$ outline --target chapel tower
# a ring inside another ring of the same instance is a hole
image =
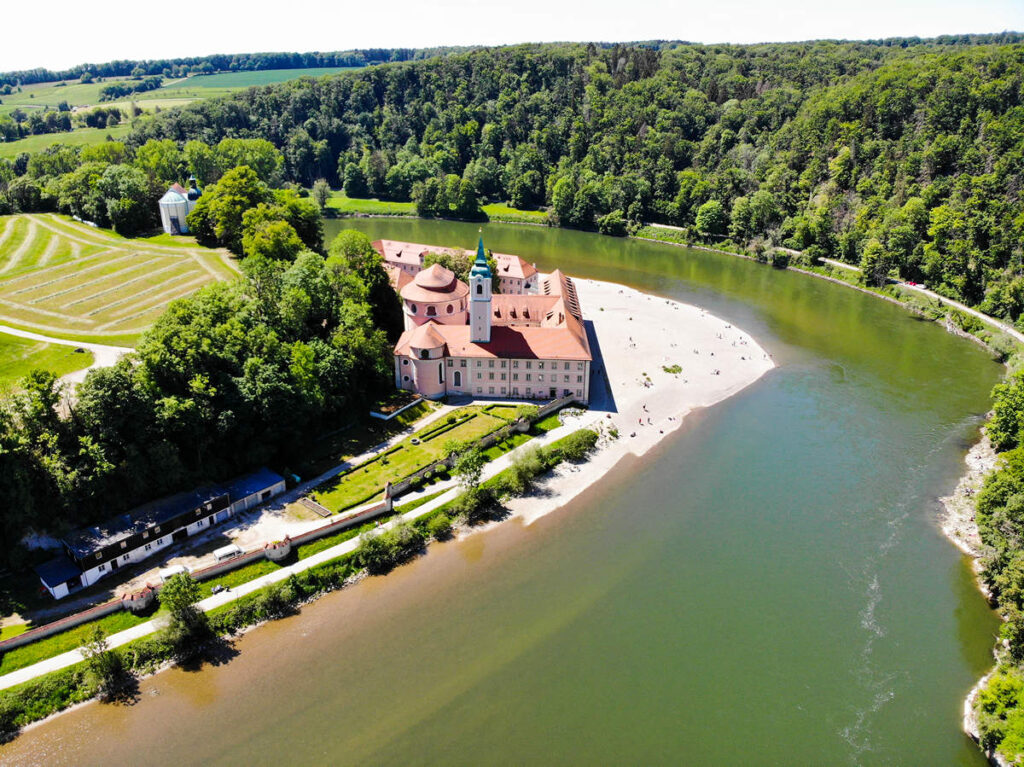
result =
[[[491,339],[491,331],[492,309],[491,303],[492,275],[486,260],[486,256],[481,236],[479,240],[476,258],[470,272],[470,322],[471,342],[476,343],[489,343]]]

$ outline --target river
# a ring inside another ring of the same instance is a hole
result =
[[[937,530],[938,497],[952,490],[1002,369],[981,349],[880,300],[813,278],[718,254],[568,231],[494,224],[483,227],[486,246],[581,276],[615,281],[705,307],[750,332],[780,365],[736,398],[690,416],[682,429],[642,460],[629,460],[567,507],[527,526],[513,520],[461,540],[432,546],[428,554],[388,575],[326,597],[291,618],[260,628],[237,641],[238,657],[198,672],[173,670],[144,681],[135,706],[91,704],[29,731],[0,751],[3,764],[702,764],[985,764],[959,727],[962,697],[989,665],[998,622],[972,583],[968,562]],[[328,222],[329,234],[349,225],[379,237],[473,248],[477,225],[397,219]]]

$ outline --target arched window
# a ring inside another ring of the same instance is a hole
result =
[[[425,310],[426,315],[431,317],[436,316],[436,309],[433,305],[429,305]]]
[[[444,366],[442,362],[439,362],[438,367],[439,384],[443,385],[445,383],[444,372]]]
[[[455,370],[453,377],[453,383],[455,387],[461,387],[462,384],[461,371]]]
[[[482,295],[483,291],[483,287],[482,283],[478,282],[476,286],[476,291],[477,295]]]

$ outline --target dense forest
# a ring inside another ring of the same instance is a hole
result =
[[[689,227],[703,240],[762,241],[865,264],[873,277],[896,273],[1015,321],[1024,309],[1024,280],[1019,276],[1024,219],[1020,213],[1024,143],[1024,45],[979,39],[893,44],[824,42],[746,46],[648,46],[540,45],[486,49],[367,69],[339,76],[263,87],[163,114],[141,123],[126,143],[136,148],[152,138],[215,143],[226,137],[266,138],[284,153],[286,179],[307,186],[320,176],[356,195],[408,200],[432,178],[454,175],[469,181],[479,196],[509,200],[515,207],[549,206],[558,224],[589,228],[604,222],[654,221]]]

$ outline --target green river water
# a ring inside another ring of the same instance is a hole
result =
[[[89,705],[27,732],[0,751],[2,764],[795,764],[982,765],[983,757],[960,731],[961,698],[989,665],[997,621],[974,586],[967,561],[937,530],[938,496],[952,491],[1001,369],[983,350],[887,303],[830,283],[723,255],[547,228],[486,225],[485,244],[576,275],[620,282],[707,308],[751,333],[775,358],[780,367],[732,399],[689,417],[683,428],[642,460],[629,460],[571,504],[527,527],[514,520],[456,542],[432,546],[428,554],[390,574],[321,599],[299,615],[256,630],[236,642],[240,654],[229,662],[197,671],[173,670],[144,681],[135,706]],[[377,237],[473,248],[477,225],[397,219],[344,221]]]

